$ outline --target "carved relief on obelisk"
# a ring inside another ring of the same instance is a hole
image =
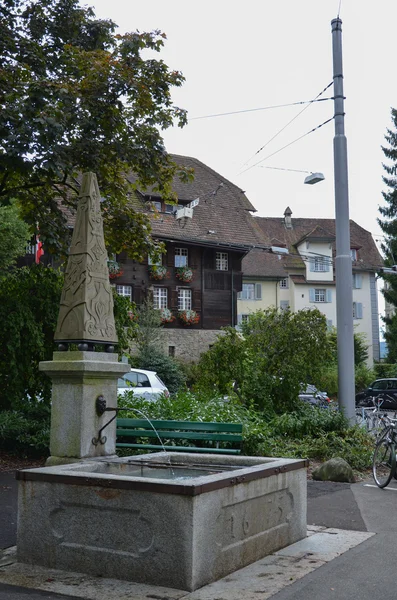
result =
[[[103,236],[103,223],[100,206],[100,195],[96,175],[92,173],[84,173],[82,180],[76,218],[65,276],[65,280],[61,298],[57,327],[55,334],[55,342],[80,342],[114,344],[118,342],[115,327],[113,309],[113,299],[107,264],[108,258]]]

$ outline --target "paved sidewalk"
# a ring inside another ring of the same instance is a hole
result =
[[[394,576],[397,522],[392,519],[397,500],[397,486],[395,481],[385,490],[380,490],[370,481],[353,485],[327,482],[308,482],[308,509],[309,537],[201,589],[191,593],[184,591],[92,577],[84,574],[64,572],[17,564],[12,549],[5,550],[0,568],[0,600],[17,600],[49,598],[56,600],[79,599],[92,600],[220,600],[265,600],[271,597],[275,600],[301,600],[350,599],[358,597],[362,600],[395,599]],[[0,508],[4,507],[10,519],[9,525],[0,529],[0,546],[15,545],[16,523],[15,484],[12,477],[0,473]],[[2,511],[1,525],[5,522]]]

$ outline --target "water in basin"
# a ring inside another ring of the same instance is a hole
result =
[[[166,480],[181,480],[213,475],[224,472],[233,470],[239,467],[232,467],[228,465],[217,465],[212,466],[204,464],[171,464],[160,462],[129,461],[128,463],[109,462],[97,463],[89,466],[85,465],[81,470],[104,474],[125,476],[137,478],[152,478]]]

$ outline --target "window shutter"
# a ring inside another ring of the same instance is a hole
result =
[[[331,329],[333,325],[332,320],[327,320],[327,328],[330,329]]]
[[[166,263],[168,267],[173,267],[174,265],[174,247],[172,246],[167,246]]]
[[[326,292],[326,302],[332,302],[332,291],[331,289],[327,289]]]
[[[325,259],[323,265],[324,263],[324,270],[325,272],[329,272],[330,270],[330,261],[327,257],[327,259]]]
[[[314,288],[310,288],[309,291],[309,301],[311,302],[315,302],[315,290]]]
[[[311,272],[315,271],[315,260],[316,259],[312,258],[310,260],[310,270]]]
[[[196,310],[200,311],[201,309],[201,290],[199,289],[194,289],[192,292],[192,306],[194,310]]]
[[[362,275],[358,274],[355,274],[355,288],[357,289],[361,289],[362,287]]]
[[[242,299],[242,293],[241,291],[237,293],[237,299],[240,300]]]
[[[362,303],[356,303],[356,318],[358,319],[362,319],[363,317],[363,312]]]
[[[241,326],[242,322],[242,314],[238,314],[237,317],[237,325],[240,326]]]
[[[140,305],[142,302],[142,291],[140,287],[135,286],[133,287],[132,296],[132,300],[138,305]]]
[[[255,299],[257,300],[261,300],[262,298],[262,284],[260,283],[256,283],[255,286]]]
[[[169,289],[168,294],[168,302],[170,302],[170,307],[172,310],[176,310],[178,307],[178,293],[176,289],[172,289],[171,292]]]

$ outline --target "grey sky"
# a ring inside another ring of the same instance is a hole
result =
[[[148,0],[141,2],[126,0],[92,0],[89,4],[94,7],[98,16],[113,18],[122,31],[162,29],[168,38],[161,56],[168,66],[184,73],[187,83],[173,94],[175,104],[187,109],[190,118],[314,99],[332,80],[332,49],[331,20],[338,15],[340,0],[248,0],[244,3],[233,0],[203,0],[199,3],[176,0]],[[255,167],[242,171],[308,132],[333,116],[333,101],[312,104],[262,151],[254,157],[256,151],[264,145],[303,109],[305,105],[190,121],[186,127],[165,132],[164,137],[168,151],[196,157],[241,187],[262,216],[281,216],[288,204],[296,217],[334,217],[333,150],[334,125],[333,121]],[[393,0],[342,0],[340,14],[343,24],[344,85],[349,159],[350,217],[375,235],[382,232],[376,222],[383,187],[382,150],[386,128],[390,126],[390,106],[397,106],[397,79],[394,74],[395,32],[394,27],[397,20],[397,2]],[[272,167],[323,172],[326,180],[314,186],[303,185],[305,174],[265,168]],[[323,96],[332,97],[332,86]]]

